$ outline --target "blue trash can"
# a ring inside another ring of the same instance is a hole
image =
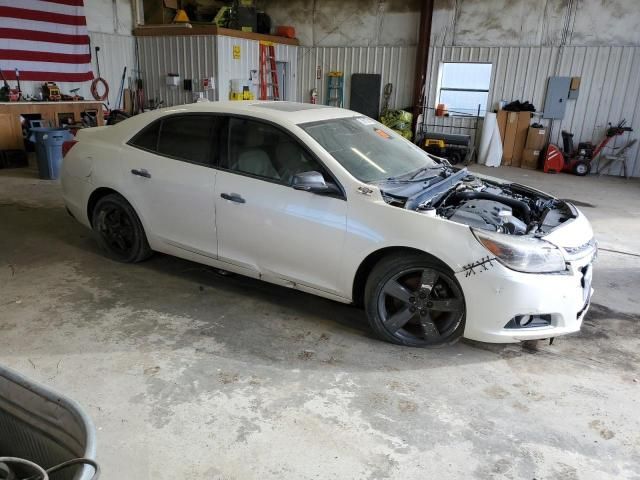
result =
[[[62,160],[62,144],[66,141],[73,139],[73,136],[69,130],[58,128],[51,128],[40,127],[31,129],[32,135],[30,139],[35,142],[35,149],[40,179],[58,179]]]

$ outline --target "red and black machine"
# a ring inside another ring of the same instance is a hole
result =
[[[0,101],[8,101],[15,102],[19,101],[22,95],[20,84],[19,75],[18,69],[15,69],[15,73],[17,82],[17,86],[16,89],[11,89],[3,74],[0,68],[0,78],[3,82],[4,85],[0,88]]]
[[[580,142],[577,148],[574,147],[573,138],[573,134],[562,130],[563,150],[552,144],[549,144],[545,157],[543,169],[545,173],[556,173],[561,172],[573,173],[579,176],[586,176],[591,170],[591,164],[612,139],[625,133],[633,131],[631,127],[626,126],[627,120],[623,119],[615,126],[610,126],[607,130],[605,136],[597,146],[590,142]]]

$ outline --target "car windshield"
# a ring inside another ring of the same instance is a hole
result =
[[[346,169],[355,177],[364,182],[373,183],[405,177],[417,176],[424,170],[439,168],[439,164],[422,150],[390,129],[371,119],[363,116],[318,121],[299,125],[338,161]]]

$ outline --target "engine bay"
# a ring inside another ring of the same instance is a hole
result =
[[[466,170],[454,170],[446,167],[443,171],[442,181],[456,177],[447,188],[437,188],[439,184],[434,184],[419,194],[403,199],[399,198],[397,190],[393,196],[382,194],[388,203],[437,216],[475,228],[513,235],[544,235],[556,227],[577,215],[575,208],[565,202],[519,184],[504,184],[477,177]],[[416,197],[420,199],[418,205],[413,201]]]

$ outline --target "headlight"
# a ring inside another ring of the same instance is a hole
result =
[[[564,258],[560,250],[549,242],[535,238],[508,235],[472,229],[473,233],[478,241],[488,250],[497,257],[500,262],[509,268],[520,272],[533,273],[545,273],[565,271],[566,267]]]

